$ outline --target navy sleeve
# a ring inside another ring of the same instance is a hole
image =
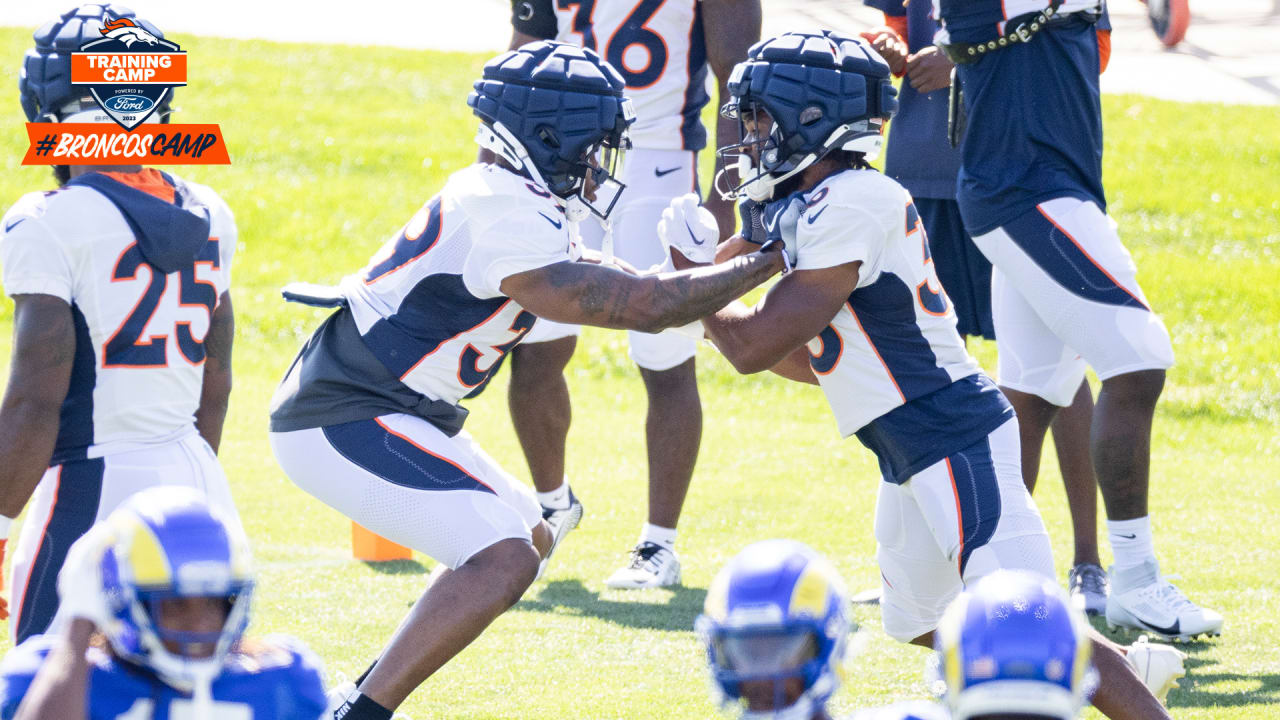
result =
[[[512,25],[514,29],[522,33],[536,38],[550,40],[556,37],[558,30],[556,18],[552,4],[552,0],[512,0]]]
[[[900,17],[905,17],[907,13],[906,5],[904,0],[863,0],[863,4],[880,10],[889,16]]]

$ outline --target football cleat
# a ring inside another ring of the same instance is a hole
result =
[[[1149,560],[1141,566],[1121,571],[1111,570],[1111,591],[1106,604],[1106,620],[1109,628],[1125,627],[1134,629],[1166,639],[1178,641],[1189,640],[1201,635],[1220,635],[1223,619],[1220,613],[1195,605],[1177,588],[1160,575],[1155,560]],[[1125,582],[1125,575],[1137,576],[1138,582]]]
[[[328,690],[326,694],[327,704],[327,716],[331,716],[336,720],[341,720],[350,709],[350,704],[358,694],[356,685],[351,682],[343,682]]]
[[[1145,635],[1127,649],[1126,659],[1149,689],[1164,704],[1168,693],[1174,687],[1178,686],[1177,679],[1186,676],[1183,661],[1187,658],[1186,654],[1168,645],[1150,643]]]
[[[583,515],[584,509],[582,503],[576,498],[570,486],[569,491],[569,507],[564,509],[556,509],[542,506],[542,516],[552,533],[552,543],[546,557],[540,562],[536,580],[541,578],[551,558],[561,542],[567,534],[578,526]]]
[[[644,541],[637,544],[630,554],[630,560],[628,564],[613,573],[606,581],[607,587],[632,589],[662,587],[677,585],[681,582],[680,562],[675,552],[657,543]]]
[[[1087,615],[1093,616],[1105,614],[1109,588],[1107,573],[1098,565],[1091,563],[1080,563],[1071,568],[1068,576],[1067,585],[1073,605],[1085,611]]]

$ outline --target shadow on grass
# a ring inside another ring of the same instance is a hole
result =
[[[680,586],[658,590],[628,591],[607,589],[608,599],[588,589],[578,580],[557,580],[546,584],[534,596],[527,596],[514,607],[518,610],[594,617],[615,624],[633,628],[675,631],[692,631],[695,618],[702,610],[706,594],[706,589]],[[665,601],[654,601],[665,596]]]
[[[1171,708],[1184,707],[1236,707],[1257,706],[1261,708],[1280,704],[1280,674],[1274,673],[1245,674],[1230,672],[1205,672],[1219,664],[1215,661],[1197,657],[1212,647],[1212,642],[1195,642],[1180,647],[1190,655],[1184,663],[1187,675],[1178,681],[1179,686],[1171,691],[1168,704]],[[1239,689],[1215,688],[1226,684],[1234,685]]]
[[[366,567],[380,574],[389,575],[427,574],[429,570],[426,566],[416,560],[410,559],[398,560],[372,562],[367,561],[363,563]]]
[[[1220,638],[1203,638],[1193,641],[1169,644],[1189,655],[1184,662],[1186,676],[1178,680],[1178,686],[1169,693],[1168,702],[1169,708],[1190,707],[1240,707],[1255,706],[1264,707],[1280,704],[1280,673],[1259,673],[1247,674],[1211,671],[1219,662],[1202,656],[1222,642]],[[1105,619],[1091,616],[1090,623],[1104,636],[1120,644],[1133,644],[1141,633],[1123,629],[1112,631],[1107,629]],[[1222,685],[1245,686],[1238,689],[1215,689]]]

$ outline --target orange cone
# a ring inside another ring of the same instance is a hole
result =
[[[353,554],[356,559],[367,562],[379,562],[411,559],[412,555],[411,549],[388,540],[352,521],[352,540]]]

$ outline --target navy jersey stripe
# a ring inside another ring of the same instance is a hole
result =
[[[695,17],[690,29],[688,61],[687,65],[688,77],[681,114],[683,118],[681,129],[682,148],[685,150],[698,151],[706,147],[707,131],[700,121],[700,110],[711,100],[705,88],[708,69],[701,3],[695,3]]]
[[[1001,227],[1020,248],[1059,285],[1076,295],[1085,299],[1111,305],[1149,309],[1144,303],[1122,286],[1079,245],[1077,241],[1038,207],[1033,210],[1022,214]]]
[[[847,305],[897,386],[905,402],[948,386],[952,381],[946,370],[938,366],[936,356],[929,342],[922,333],[915,314],[915,300],[913,290],[893,273],[883,272],[875,282],[868,286],[856,289],[849,297]]]
[[[961,451],[949,456],[945,460],[951,478],[959,515],[959,534],[961,542],[958,570],[962,577],[972,553],[991,539],[999,522],[1001,507],[998,483],[988,436]]]
[[[461,275],[436,274],[419,281],[406,296],[395,313],[376,322],[362,337],[370,350],[393,375],[402,377],[424,358],[445,342],[482,324],[499,311],[510,299],[505,297],[479,299],[466,290]]]
[[[399,486],[426,491],[475,490],[496,494],[491,488],[453,462],[426,449],[405,436],[390,429],[375,418],[322,427],[322,431],[332,447],[354,464],[375,475]]]
[[[70,460],[85,459],[88,447],[94,443],[94,391],[96,384],[96,361],[95,352],[86,319],[74,301],[71,306],[75,338],[75,352],[68,390],[60,411],[59,430],[50,464],[54,465]]]
[[[65,561],[70,546],[94,524],[100,504],[105,464],[103,457],[63,463],[58,469],[57,482],[53,504],[28,576],[19,616],[11,621],[17,623],[16,641],[19,645],[31,636],[41,634],[47,630],[58,608],[57,576]]]

